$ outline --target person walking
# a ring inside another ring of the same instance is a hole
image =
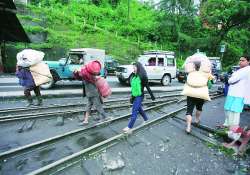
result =
[[[250,65],[249,67],[250,62],[250,58],[247,56],[241,56],[240,59],[239,63],[240,69],[233,73],[231,77],[230,77],[228,81],[229,87],[227,96],[225,101],[224,108],[226,117],[223,126],[226,127],[235,127],[239,127],[240,121],[240,114],[243,110],[244,106],[244,104],[250,104],[250,97],[249,93],[250,83]]]
[[[130,120],[128,124],[128,126],[123,129],[124,132],[128,132],[134,125],[135,121],[136,121],[138,112],[140,113],[143,118],[143,119],[145,123],[148,119],[148,118],[142,107],[142,103],[144,96],[144,88],[145,86],[150,95],[152,100],[155,100],[155,98],[148,84],[148,79],[147,74],[144,68],[140,62],[137,62],[133,64],[133,66],[134,72],[133,72],[130,84],[131,86],[131,98],[130,100],[133,105],[132,106],[132,112]]]
[[[182,96],[183,95],[187,96],[187,102],[186,121],[186,125],[187,123],[186,130],[185,130],[188,135],[191,131],[191,127],[193,112],[193,111],[196,106],[195,123],[197,126],[200,122],[200,119],[202,111],[202,108],[204,104],[205,100],[210,100],[208,88],[208,81],[211,76],[210,71],[211,73],[211,64],[206,56],[202,54],[198,53],[197,53],[193,55],[189,57],[188,57],[185,63],[185,69],[188,74],[186,83],[182,92]]]
[[[19,84],[24,87],[24,94],[28,102],[26,106],[29,107],[29,106],[34,105],[38,106],[42,105],[42,99],[40,91],[40,86],[36,86],[32,75],[29,69],[29,67],[25,67],[19,66],[17,64],[16,69],[16,76],[17,76],[19,80]],[[37,98],[37,103],[35,103],[33,104],[33,100],[31,95],[31,91],[33,90]]]
[[[91,108],[94,107],[103,120],[107,119],[107,116],[103,108],[103,101],[97,88],[95,84],[96,80],[97,82],[97,77],[100,73],[101,67],[101,65],[99,61],[93,61],[89,63],[80,71],[74,71],[74,74],[77,79],[83,79],[83,81],[85,89],[85,94],[87,98],[86,112],[85,113],[83,121],[84,122],[79,125],[87,125],[88,123],[89,117],[91,113]],[[98,117],[94,119],[96,120],[100,120],[100,117]]]

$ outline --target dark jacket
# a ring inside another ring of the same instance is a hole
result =
[[[29,88],[35,87],[34,79],[33,78],[31,73],[28,68],[18,67],[18,68],[16,72],[16,76],[17,76],[19,80],[19,84],[24,87]]]

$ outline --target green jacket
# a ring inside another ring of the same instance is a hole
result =
[[[131,88],[132,96],[137,97],[137,96],[141,96],[142,94],[141,80],[139,76],[135,75],[132,79],[131,84]]]

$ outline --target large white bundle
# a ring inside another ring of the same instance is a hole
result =
[[[195,71],[188,74],[186,85],[185,83],[183,90],[181,94],[185,96],[188,96],[202,99],[207,100],[211,100],[209,96],[209,91],[207,85],[208,78],[208,74],[200,71]]]
[[[32,75],[36,86],[38,86],[45,83],[49,82],[52,78],[52,76],[49,69],[48,65],[43,62],[40,62],[40,63],[33,65],[30,67],[30,71]]]
[[[17,59],[17,65],[20,66],[25,67],[29,67],[36,64],[40,63],[43,59],[45,54],[43,52],[31,49],[24,49],[24,50],[18,53],[16,57]]]
[[[211,63],[207,56],[203,54],[199,53],[195,53],[194,55],[188,57],[185,62],[184,64],[185,68],[185,72],[189,73],[195,71],[195,68],[194,63],[196,62],[200,62],[200,69],[198,70],[209,73],[211,70]]]

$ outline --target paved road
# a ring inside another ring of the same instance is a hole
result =
[[[13,91],[21,91],[22,89],[23,88],[19,85],[18,84],[18,80],[16,77],[12,76],[7,76],[9,77],[0,77],[0,92]],[[81,87],[81,82],[79,81],[68,81],[64,80],[66,81],[60,81],[56,83],[55,87],[54,87],[50,90],[54,90],[71,89],[80,89]],[[121,85],[115,76],[108,76],[107,79],[111,87],[128,87],[128,85]],[[183,84],[178,82],[176,79],[174,79],[171,84],[171,86],[182,86]],[[153,82],[149,84],[151,85],[149,86],[156,87],[161,87],[161,86],[160,82]]]

